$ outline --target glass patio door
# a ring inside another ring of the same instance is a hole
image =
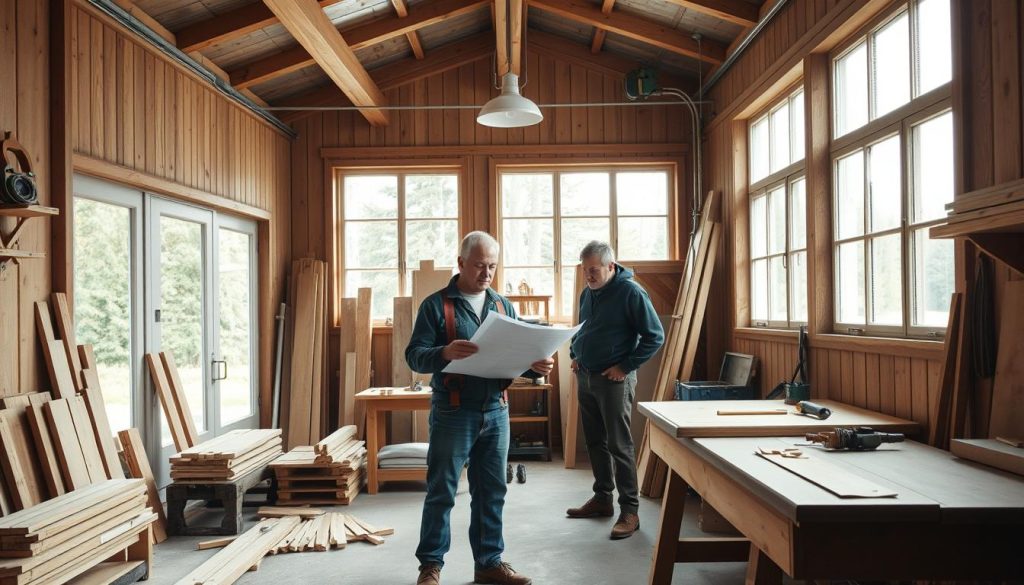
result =
[[[215,214],[211,211],[150,196],[147,201],[148,230],[147,345],[151,352],[168,351],[173,355],[200,442],[235,428],[251,428],[257,425],[255,360],[256,352],[255,276],[256,268],[255,225],[251,222]],[[147,441],[160,455],[157,474],[161,484],[169,479],[167,458],[176,451],[159,402],[152,403],[152,419],[159,422],[159,435],[147,437]]]

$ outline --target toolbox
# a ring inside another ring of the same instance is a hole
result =
[[[676,382],[675,395],[675,400],[756,400],[755,389],[750,385],[756,371],[756,356],[730,352],[726,352],[723,357],[719,379],[715,381],[698,381]]]

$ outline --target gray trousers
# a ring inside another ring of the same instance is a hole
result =
[[[594,477],[593,491],[599,500],[611,502],[613,490],[617,487],[619,495],[618,502],[622,512],[637,513],[639,504],[634,444],[630,432],[630,419],[636,381],[636,371],[629,373],[623,382],[612,381],[597,372],[586,372],[582,368],[577,373],[579,406],[586,443]]]

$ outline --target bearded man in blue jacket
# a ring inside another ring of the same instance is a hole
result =
[[[427,492],[423,508],[420,539],[416,554],[420,564],[417,585],[439,585],[443,558],[451,546],[450,513],[454,503],[460,475],[468,460],[467,474],[471,503],[469,538],[475,564],[474,583],[504,585],[530,585],[531,579],[515,571],[503,559],[502,513],[507,487],[505,477],[510,435],[506,389],[513,380],[484,378],[468,375],[446,374],[441,371],[452,361],[466,358],[478,352],[478,346],[469,340],[485,320],[495,312],[517,318],[510,302],[490,288],[497,265],[500,248],[497,241],[485,232],[473,231],[463,239],[458,259],[459,274],[452,278],[448,286],[426,298],[421,304],[405,355],[409,367],[416,372],[431,372],[433,392],[429,417],[429,444],[427,458]],[[533,363],[523,376],[535,378],[549,374],[555,361],[549,357]]]
[[[638,491],[634,445],[630,433],[630,419],[636,383],[636,369],[656,353],[665,340],[663,328],[646,291],[632,279],[633,272],[615,262],[614,251],[606,242],[592,241],[581,250],[580,258],[587,286],[579,298],[579,319],[584,326],[573,338],[571,346],[572,368],[577,378],[579,406],[585,438],[595,480],[593,486],[594,495],[580,507],[567,510],[568,517],[577,518],[614,515],[613,489],[617,488],[620,514],[611,531],[611,539],[627,538],[639,529]]]

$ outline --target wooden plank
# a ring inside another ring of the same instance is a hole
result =
[[[382,126],[387,124],[388,116],[384,111],[374,107],[387,105],[387,100],[361,64],[350,47],[315,0],[265,0],[265,4],[272,10],[286,28],[355,105],[366,107],[360,111],[371,125]]]
[[[51,298],[58,328],[60,333],[68,363],[70,364],[72,380],[76,391],[80,391],[85,387],[81,375],[82,368],[75,340],[73,320],[65,293],[52,293]]]
[[[989,438],[1002,437],[1015,437],[1024,435],[1024,425],[1020,422],[1024,408],[1024,323],[1024,280],[1009,280],[1003,286],[1002,304],[1000,308],[999,339],[995,373],[993,377],[991,411],[989,426]]]
[[[173,399],[174,410],[183,430],[187,448],[199,444],[199,435],[187,401],[187,396],[172,354],[167,351],[161,351],[159,357],[169,385],[170,394]]]
[[[60,469],[55,446],[43,410],[43,406],[41,404],[27,406],[24,413],[29,424],[40,465],[42,476],[46,484],[49,496],[56,497],[64,494],[66,490]]]
[[[294,529],[301,520],[289,517],[285,518],[263,520],[187,575],[178,581],[178,585],[193,585],[197,583],[232,583],[247,571]]]
[[[55,337],[48,304],[43,301],[35,302],[35,310],[37,330],[50,377],[53,394],[59,398],[75,395],[75,385],[71,375],[71,369],[65,353],[63,343]]]
[[[42,406],[53,441],[65,486],[70,490],[75,490],[93,483],[79,439],[75,429],[75,424],[68,399],[58,399],[46,403]]]
[[[326,343],[325,327],[326,323],[325,309],[326,285],[323,262],[314,262],[315,292],[313,300],[314,306],[313,337],[313,376],[310,389],[310,408],[309,431],[308,439],[304,444],[314,444],[322,438],[322,430],[324,423],[322,416],[322,401],[325,395],[323,388],[325,383],[324,360],[324,347]]]
[[[805,454],[799,457],[782,456],[776,444],[756,453],[761,457],[843,498],[877,498],[898,496],[898,492],[865,479],[841,467],[832,464],[818,456]]]
[[[563,450],[564,468],[569,469],[575,468],[577,451],[576,453],[579,416],[578,383],[575,372],[570,368],[569,380],[566,380],[568,386],[565,431],[565,436],[563,440]],[[572,318],[573,327],[579,323],[579,300],[586,285],[581,264],[576,264],[574,271],[574,298]]]
[[[133,478],[145,480],[149,506],[157,513],[158,519],[153,523],[152,536],[153,542],[160,543],[167,539],[166,526],[166,518],[163,506],[161,502],[153,474],[138,429],[130,428],[117,432],[119,437],[130,473]]]
[[[953,439],[950,443],[951,452],[955,456],[998,468],[1024,477],[1024,449],[1008,445],[995,439]]]
[[[181,451],[190,447],[179,413],[175,404],[174,396],[167,379],[166,374],[158,354],[154,353],[146,353],[145,360],[149,369],[154,388],[161,404],[172,438],[176,450]]]
[[[411,337],[413,322],[412,297],[395,297],[393,303],[392,350],[392,360],[391,385],[398,387],[409,387],[413,384],[412,373],[405,358],[405,350]],[[391,428],[392,440],[397,443],[411,441],[413,436],[412,419],[411,412],[391,412]]]
[[[88,409],[82,396],[75,396],[68,399],[68,406],[74,422],[74,427],[92,483],[108,479],[105,463],[99,449]]]
[[[16,431],[9,422],[8,416],[17,414],[5,410],[0,412],[0,467],[2,467],[6,487],[5,492],[10,498],[13,510],[20,510],[32,506],[40,501],[38,491],[30,488],[27,481],[28,474],[22,469],[22,464],[16,444]]]
[[[96,370],[87,368],[82,371],[86,386],[82,393],[92,424],[92,428],[101,453],[107,478],[114,479],[123,479],[124,475],[107,416],[105,405]]]
[[[286,427],[285,448],[290,449],[298,445],[307,444],[309,434],[310,404],[313,364],[313,323],[315,312],[314,302],[315,294],[315,279],[311,262],[306,259],[293,264],[293,269],[298,272],[296,293],[292,303],[295,308],[295,336],[291,359],[291,376],[288,417]]]
[[[356,377],[356,384],[355,391],[360,392],[371,387],[372,326],[372,308],[373,290],[369,288],[361,288],[358,290],[355,329]],[[365,428],[365,405],[361,402],[355,402],[354,423],[360,432],[360,437],[364,436]]]
[[[12,401],[9,396],[3,400],[4,410],[0,410],[0,416],[4,419],[3,423],[9,430],[2,440],[2,447],[5,457],[13,457],[19,470],[12,465],[7,481],[8,488],[13,485],[11,478],[24,483],[25,487],[21,497],[25,507],[32,506],[47,499],[49,492],[42,474],[41,464],[42,454],[38,454],[34,444],[26,410],[31,404],[29,396],[23,395]],[[48,394],[39,394],[39,396],[49,398]]]

